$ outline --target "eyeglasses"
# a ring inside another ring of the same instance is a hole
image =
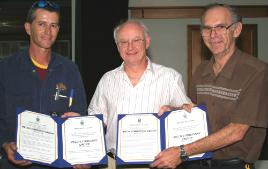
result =
[[[201,33],[203,37],[207,37],[211,35],[212,31],[212,30],[216,32],[218,34],[225,34],[228,29],[232,26],[238,22],[235,22],[233,23],[228,26],[222,25],[218,25],[214,27],[205,26],[201,28]]]
[[[33,2],[32,8],[44,8],[48,6],[56,10],[58,10],[60,8],[59,5],[54,2],[49,1],[45,0],[40,0],[38,1],[34,3]]]
[[[141,38],[135,38],[137,39],[127,40],[129,41],[125,40],[122,40],[117,43],[119,47],[125,48],[129,46],[129,44],[132,44],[134,46],[138,46],[142,45],[142,43],[146,40]]]

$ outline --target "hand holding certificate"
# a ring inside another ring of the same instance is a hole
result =
[[[166,119],[164,120],[165,126],[165,136],[166,134],[165,141],[165,148],[169,148],[170,147],[183,145],[194,142],[195,141],[202,138],[206,137],[209,133],[208,134],[207,116],[205,111],[198,107],[193,107],[190,113],[184,110],[179,110],[173,111],[168,114],[164,117]],[[204,153],[188,157],[191,161],[192,160],[203,158],[207,158],[211,157],[211,153],[207,152],[209,153]],[[201,108],[205,109],[204,107]]]
[[[60,168],[65,167],[70,167],[76,164],[106,164],[107,162],[106,149],[103,128],[102,117],[101,115],[95,116],[82,116],[63,119],[29,111],[24,111],[18,114],[17,125],[17,153],[16,159],[27,159],[32,161],[32,162]]]
[[[184,110],[179,110],[165,113],[163,116],[159,117],[155,114],[150,113],[144,114],[135,114],[119,115],[118,118],[117,151],[116,157],[117,156],[116,160],[118,165],[131,164],[147,164],[152,162],[157,154],[161,151],[170,147],[177,146],[184,144],[190,143],[202,138],[208,136],[208,132],[206,112],[202,110],[205,107],[197,108],[199,107],[193,108],[191,114]],[[211,157],[212,153],[206,153],[197,155],[193,156],[190,156],[190,160],[193,160],[203,158],[207,158]]]

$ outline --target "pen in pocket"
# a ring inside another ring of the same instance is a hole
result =
[[[72,89],[70,90],[69,103],[69,107],[73,106],[72,105],[74,93],[74,89]]]

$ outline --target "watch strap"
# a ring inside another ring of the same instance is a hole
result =
[[[186,152],[184,146],[185,145],[181,145],[179,146],[180,152],[180,158],[182,161],[186,161],[190,158],[189,157]]]

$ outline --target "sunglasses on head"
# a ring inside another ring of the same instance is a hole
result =
[[[41,0],[36,2],[32,5],[32,8],[44,8],[48,6],[54,9],[58,10],[59,9],[59,5],[53,2],[45,0]]]

